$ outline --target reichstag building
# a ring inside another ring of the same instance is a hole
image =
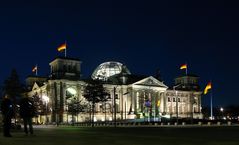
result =
[[[115,119],[120,121],[129,120],[159,121],[163,118],[202,118],[201,107],[201,97],[202,93],[200,90],[198,83],[199,77],[195,75],[186,75],[175,78],[174,86],[167,86],[161,79],[152,76],[136,75],[131,72],[126,65],[119,62],[105,62],[99,65],[94,71],[91,76],[91,79],[96,80],[101,80],[106,83],[102,84],[110,95],[108,101],[101,103],[97,103],[95,109],[94,122],[107,121],[111,121]],[[78,122],[85,122],[90,120],[90,111],[86,109],[85,111],[71,116],[68,112],[68,104],[72,99],[79,100],[85,104],[89,103],[83,98],[84,89],[87,84],[87,81],[81,78],[81,61],[78,59],[63,57],[58,57],[49,63],[50,67],[50,73],[48,77],[31,76],[27,77],[26,81],[29,91],[27,94],[30,97],[38,96],[42,101],[47,113],[43,115],[39,115],[35,120],[39,123],[52,123],[57,122],[61,123]],[[108,83],[108,79],[113,80],[112,83]]]

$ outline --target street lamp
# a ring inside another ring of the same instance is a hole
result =
[[[222,113],[224,109],[221,107],[220,110]]]
[[[222,117],[223,120],[223,114],[224,108],[222,106],[220,109]]]
[[[176,99],[176,119],[178,125],[178,97],[177,92],[179,91],[175,90],[175,89],[183,84],[179,84],[175,86],[173,86],[174,93],[175,91]]]

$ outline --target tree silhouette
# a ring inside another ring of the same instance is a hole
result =
[[[3,90],[4,94],[8,94],[9,97],[13,99],[14,103],[16,103],[20,98],[21,97],[24,90],[24,88],[22,84],[20,82],[19,77],[16,70],[14,69],[13,69],[10,75],[4,82]]]
[[[19,77],[16,70],[14,68],[11,72],[10,76],[4,81],[3,89],[3,93],[6,94],[12,99],[13,103],[15,118],[14,116],[15,120],[15,124],[16,123],[17,111],[17,105],[19,102],[22,96],[24,91],[24,87],[21,83],[19,79]]]

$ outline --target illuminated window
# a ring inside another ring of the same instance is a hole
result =
[[[71,88],[67,88],[66,91],[66,99],[73,98],[75,95],[76,97],[77,91],[75,89],[70,87]]]

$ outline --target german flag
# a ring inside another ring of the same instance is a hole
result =
[[[64,44],[61,45],[56,49],[60,52],[66,49],[67,46],[65,42]]]
[[[212,87],[212,83],[210,81],[205,88],[204,90],[204,94],[207,94],[209,89],[213,88]]]
[[[38,69],[37,64],[32,70],[32,72],[36,72]]]
[[[187,64],[184,64],[180,66],[180,69],[187,69]]]

